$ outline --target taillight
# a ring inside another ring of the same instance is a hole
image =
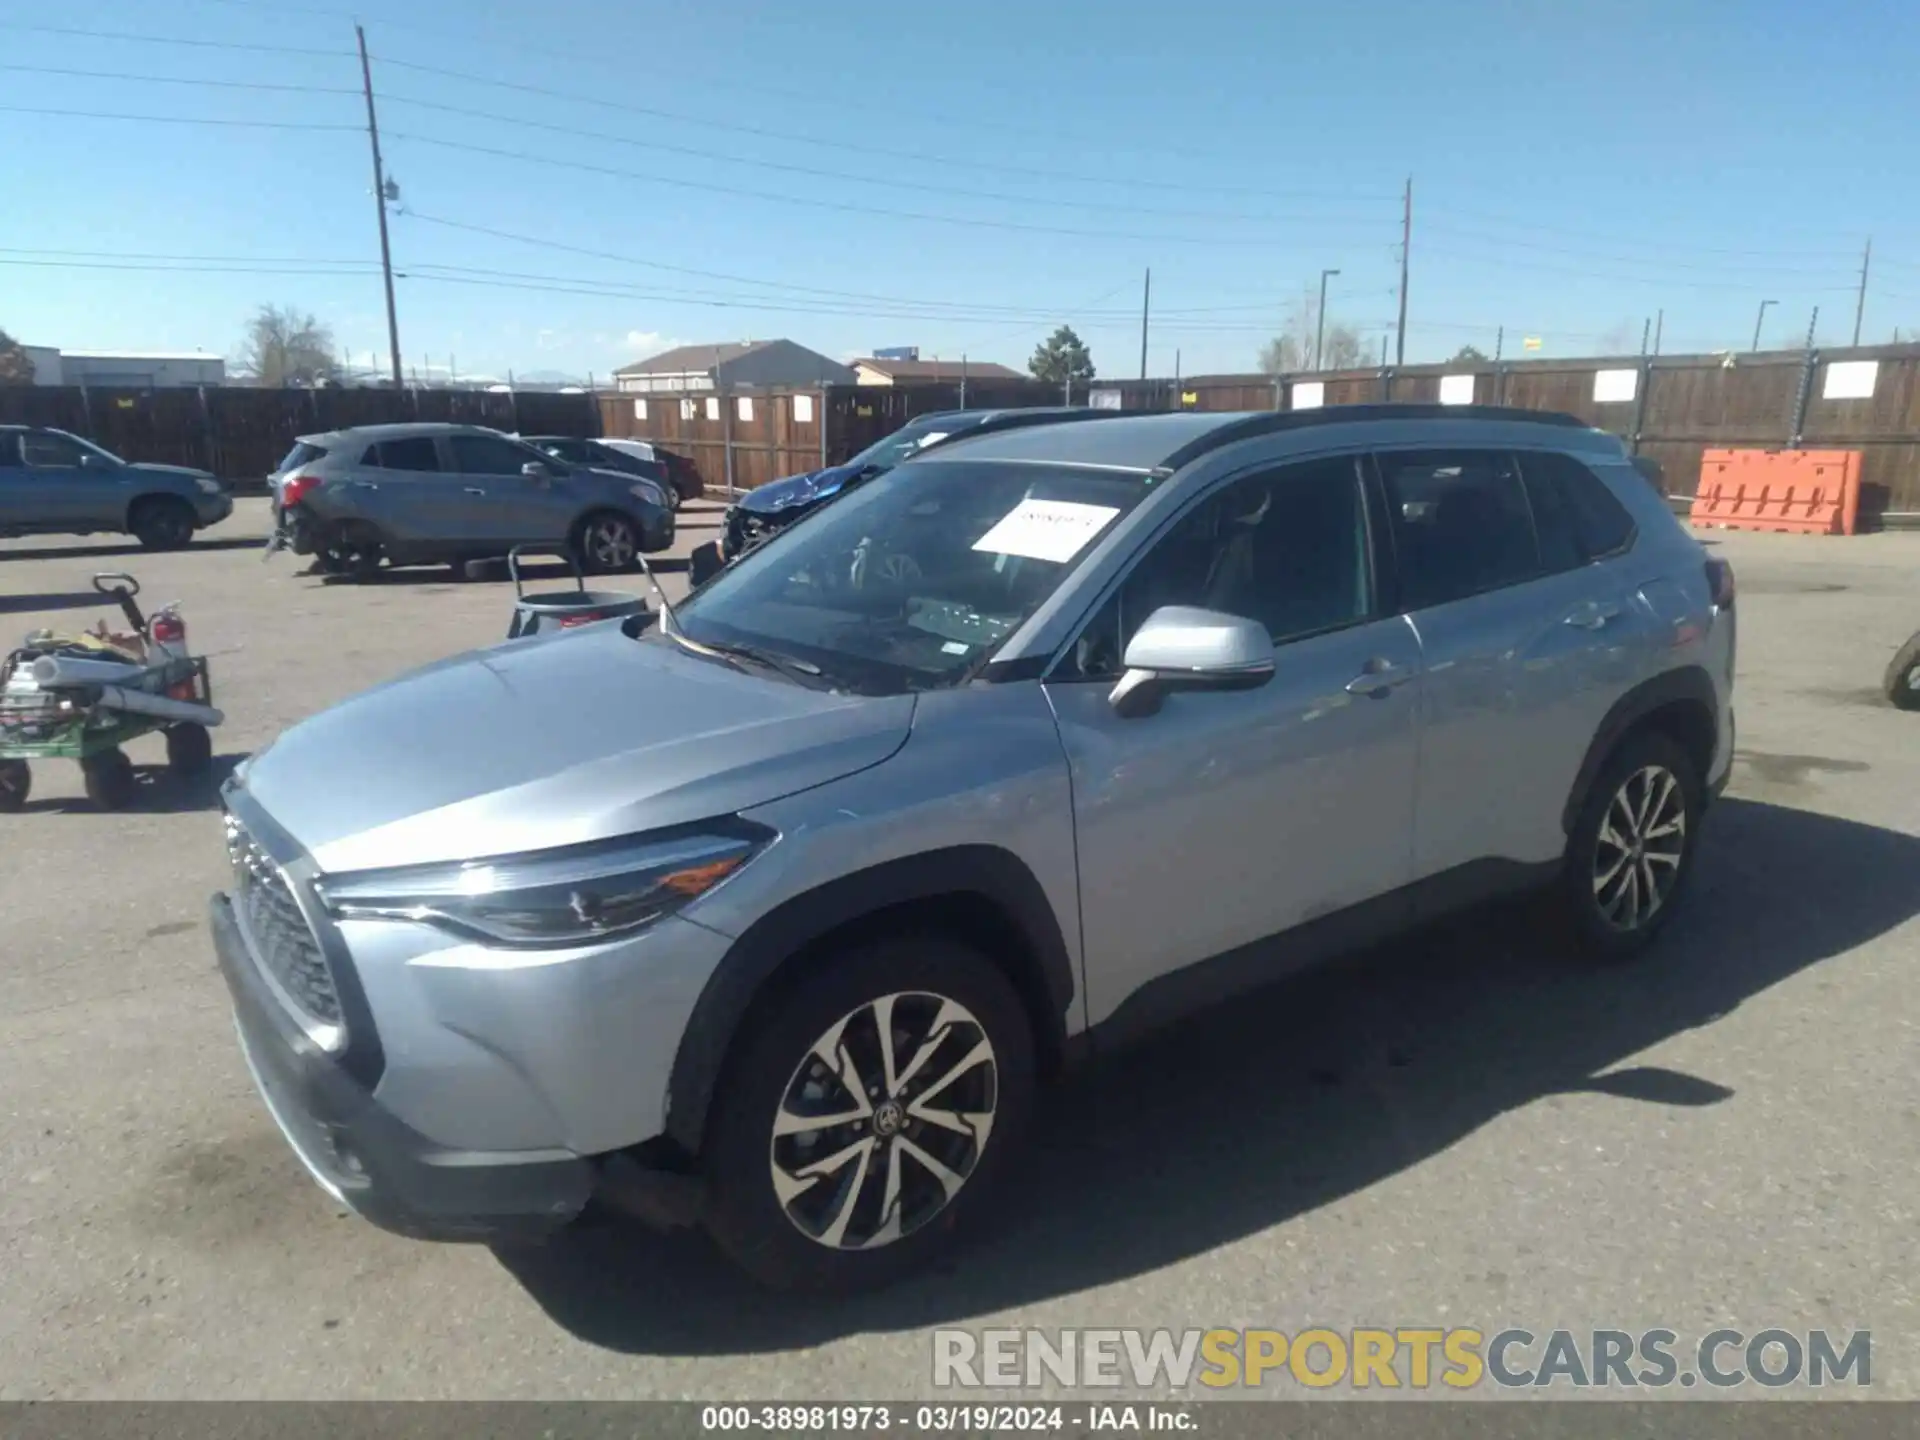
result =
[[[283,509],[290,508],[300,502],[307,493],[320,483],[320,477],[312,474],[302,474],[290,477],[283,484],[281,494],[281,504]]]
[[[1705,563],[1706,574],[1713,603],[1717,609],[1731,608],[1737,595],[1733,568],[1727,560],[1709,556]]]
[[[563,616],[559,622],[559,628],[564,629],[595,623],[606,618],[604,614],[594,613]]]

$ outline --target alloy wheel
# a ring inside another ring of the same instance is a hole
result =
[[[631,524],[620,517],[607,516],[593,522],[586,531],[584,545],[588,558],[595,568],[610,572],[625,570],[634,562],[638,547]]]
[[[1679,876],[1688,838],[1685,792],[1676,776],[1662,765],[1647,765],[1629,775],[1618,789],[1603,816],[1597,837],[1592,876],[1593,896],[1604,921],[1615,930],[1629,932],[1644,926],[1665,905]]]
[[[838,1250],[875,1250],[910,1235],[946,1210],[978,1166],[991,1135],[999,1098],[997,1057],[986,1030],[972,1012],[954,1000],[923,991],[881,995],[847,1013],[814,1042],[785,1087],[770,1136],[769,1162],[774,1195],[792,1225],[814,1242]]]

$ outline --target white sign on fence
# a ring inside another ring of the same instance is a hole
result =
[[[753,402],[751,397],[743,396],[737,398],[736,404],[737,418],[743,422],[751,422],[753,418]]]
[[[633,402],[634,418],[643,421],[647,419],[647,401],[643,398],[636,398]]]
[[[1871,399],[1876,388],[1878,361],[1831,362],[1827,367],[1822,394],[1823,399]]]
[[[1296,410],[1320,408],[1325,404],[1325,382],[1313,381],[1295,382],[1291,388],[1290,408]]]
[[[1638,371],[1634,369],[1610,369],[1595,372],[1593,398],[1596,403],[1631,402],[1637,393]]]
[[[1441,404],[1473,404],[1475,397],[1475,377],[1471,375],[1447,375],[1441,377],[1439,397]]]
[[[792,418],[794,423],[803,424],[812,422],[814,417],[813,404],[813,396],[809,394],[797,394],[792,397]]]
[[[1091,408],[1099,410],[1122,410],[1122,391],[1108,389],[1090,391],[1089,401]]]
[[[709,421],[718,421],[721,417],[720,402],[717,397],[710,396],[705,398],[705,418]]]

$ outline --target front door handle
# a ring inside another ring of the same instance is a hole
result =
[[[483,496],[487,493],[485,488],[469,486],[464,488],[464,493],[471,495]]]
[[[378,482],[359,481],[354,483],[355,488],[370,490],[376,490],[380,488]]]
[[[1381,659],[1370,660],[1361,674],[1348,682],[1344,688],[1348,693],[1373,697],[1383,697],[1399,686],[1414,678],[1414,671]]]
[[[1589,602],[1566,616],[1566,624],[1589,630],[1599,630],[1620,614],[1620,606],[1610,603]]]

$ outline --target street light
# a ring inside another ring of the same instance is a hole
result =
[[[1757,352],[1760,347],[1761,333],[1765,315],[1768,307],[1778,304],[1777,300],[1768,299],[1761,302],[1758,311],[1751,350]]]
[[[1338,276],[1341,272],[1337,269],[1323,269],[1320,276],[1319,301],[1317,316],[1313,369],[1317,372],[1323,369],[1323,348],[1327,281],[1329,277]]]

